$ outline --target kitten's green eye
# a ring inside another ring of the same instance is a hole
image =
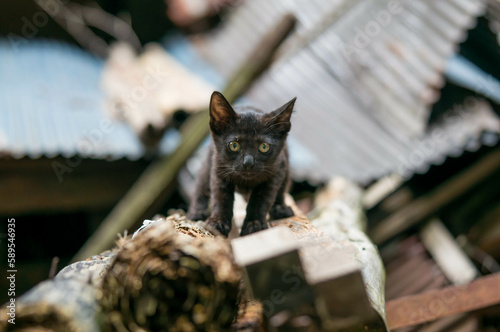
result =
[[[237,152],[240,148],[240,144],[237,142],[230,142],[229,145],[229,149],[234,152]]]
[[[263,153],[265,153],[269,151],[270,147],[270,145],[266,143],[261,143],[259,146],[259,151]]]

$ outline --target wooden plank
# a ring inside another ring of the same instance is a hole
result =
[[[473,316],[465,314],[456,315],[440,319],[420,329],[420,332],[439,332],[452,330],[454,332],[473,332],[479,331],[478,321],[478,317]]]
[[[303,278],[304,274],[298,252],[299,246],[291,231],[283,227],[275,227],[249,235],[233,239],[231,243],[235,260],[242,269],[246,287],[250,297],[258,300],[262,303],[264,316],[269,319],[285,310],[295,312],[299,306],[306,306],[309,298],[309,307],[312,307],[312,294]]]
[[[366,189],[365,193],[363,195],[363,207],[368,210],[374,207],[383,200],[398,189],[402,185],[404,181],[402,176],[396,174],[392,174],[381,179],[376,182]]]
[[[404,297],[390,301],[386,305],[387,321],[390,330],[403,327],[413,326],[432,321],[439,318],[484,308],[493,305],[500,304],[500,273],[491,275],[480,278],[473,282],[465,285],[453,286],[416,295]]]
[[[358,262],[343,248],[338,248],[339,244],[333,242],[325,247],[326,242],[306,247],[300,251],[302,260],[305,264],[306,279],[314,293],[315,309],[322,322],[322,331],[357,331],[361,329],[368,329],[372,331],[386,331],[385,324],[372,307],[368,296],[362,273],[362,269]]]
[[[387,241],[412,226],[428,218],[445,206],[465,193],[476,184],[486,178],[500,167],[500,150],[495,150],[480,160],[476,163],[440,185],[429,193],[421,196],[399,210],[378,224],[370,233],[372,239],[377,245]]]
[[[420,232],[420,236],[425,246],[445,275],[452,283],[457,285],[472,282],[479,273],[472,262],[459,246],[451,234],[446,228],[441,221],[437,219],[433,219],[430,223],[425,226]]]
[[[295,240],[290,231],[284,228],[273,228],[268,231],[254,233],[247,236],[235,238],[231,243],[235,260],[237,264],[243,267],[249,266],[253,264],[285,255],[292,252],[298,252],[298,244]],[[298,261],[298,253],[297,254],[297,263]]]

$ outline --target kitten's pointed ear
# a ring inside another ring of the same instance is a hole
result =
[[[237,115],[229,103],[225,98],[220,92],[214,91],[211,97],[209,110],[210,112],[210,127],[212,131],[216,134],[220,134],[226,129],[232,125],[237,119]]]
[[[286,135],[291,129],[291,123],[290,121],[296,99],[294,98],[279,108],[272,112],[268,113],[266,127],[270,129],[270,131],[275,132],[282,136]]]

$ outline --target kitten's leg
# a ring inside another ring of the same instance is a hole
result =
[[[275,199],[279,187],[277,183],[264,182],[253,189],[252,193],[248,202],[245,219],[240,234],[241,236],[253,233],[262,230],[269,228],[266,221],[267,214],[271,206]]]
[[[187,218],[194,221],[205,220],[209,217],[210,214],[208,210],[208,207],[210,199],[210,174],[212,166],[212,147],[210,147],[208,155],[205,163],[198,176],[194,193],[193,197],[192,197],[187,215]]]
[[[207,221],[207,226],[214,228],[223,235],[227,237],[231,229],[232,225],[234,198],[234,192],[235,188],[233,183],[217,177],[215,169],[212,169],[211,176],[211,214]]]
[[[288,172],[286,172],[285,176],[277,193],[276,198],[273,205],[269,211],[270,217],[271,220],[275,220],[279,219],[288,218],[294,216],[294,212],[289,206],[285,204],[285,195],[288,191],[290,181]]]

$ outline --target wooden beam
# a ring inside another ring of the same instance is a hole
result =
[[[479,273],[472,262],[457,243],[441,221],[437,219],[432,219],[420,232],[420,236],[424,245],[436,262],[448,280],[457,285],[472,282]]]
[[[399,188],[404,182],[404,180],[402,176],[395,174],[394,174],[384,177],[368,187],[363,195],[363,207],[368,210],[375,206]]]
[[[246,236],[233,239],[231,243],[236,263],[242,268],[245,284],[249,297],[261,301],[264,317],[269,321],[273,317],[285,311],[295,314],[299,308],[307,307],[313,308],[312,293],[307,284],[303,279],[304,274],[299,256],[299,245],[289,229],[282,227],[276,227]]]
[[[367,289],[360,264],[351,255],[345,248],[338,248],[339,244],[332,241],[329,245],[325,242],[305,247],[301,250],[301,257],[305,265],[306,279],[314,293],[315,309],[321,321],[322,331],[328,332],[343,331],[358,331],[362,330],[377,331],[387,331],[384,320],[372,306],[368,294],[371,290]]]
[[[449,287],[416,295],[404,297],[390,301],[386,304],[387,320],[390,330],[404,327],[413,326],[432,321],[439,318],[480,309],[498,304],[500,304],[500,273],[491,275],[480,278],[473,282],[465,285]]]
[[[444,206],[456,199],[468,191],[476,184],[486,178],[500,167],[500,151],[498,149],[490,153],[474,164],[445,182],[430,192],[421,196],[380,222],[370,233],[372,240],[377,244],[384,243],[403,231],[416,224],[430,217]]]
[[[206,110],[198,114],[191,116],[181,128],[181,141],[175,151],[168,157],[157,161],[151,164],[107,217],[95,232],[75,256],[73,260],[81,260],[94,254],[105,250],[111,247],[115,241],[116,235],[131,227],[158,199],[162,194],[166,200],[172,192],[165,192],[176,179],[178,172],[184,165],[186,161],[198,147],[209,133],[209,114]],[[234,102],[267,67],[275,51],[281,43],[292,30],[296,21],[294,15],[285,15],[279,23],[257,48],[250,58],[234,76],[229,81],[223,93],[229,102]]]

